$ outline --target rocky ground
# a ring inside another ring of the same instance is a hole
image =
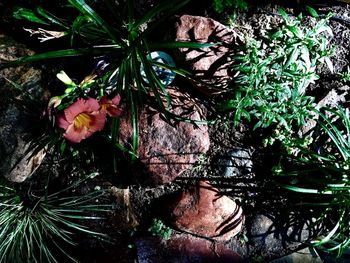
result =
[[[131,262],[150,263],[173,262],[264,262],[329,262],[333,260],[305,249],[305,242],[314,235],[307,228],[306,223],[313,215],[307,210],[291,210],[275,188],[261,187],[265,173],[269,173],[269,159],[274,153],[263,149],[259,141],[263,135],[261,131],[252,132],[248,123],[242,123],[234,128],[231,116],[219,114],[213,110],[213,103],[221,98],[220,90],[212,89],[194,83],[176,80],[169,90],[174,102],[174,113],[196,121],[208,120],[208,125],[179,122],[168,123],[150,105],[141,115],[139,126],[140,134],[138,156],[138,163],[127,164],[122,155],[117,174],[112,171],[110,154],[98,138],[93,138],[89,146],[96,153],[89,163],[81,156],[74,165],[71,160],[59,157],[49,149],[38,152],[33,156],[28,149],[28,133],[40,120],[40,112],[28,114],[21,106],[21,95],[8,80],[26,87],[28,93],[45,103],[59,85],[53,76],[65,65],[68,70],[77,66],[76,62],[65,63],[60,61],[50,64],[39,64],[0,71],[0,173],[14,182],[21,182],[28,178],[35,181],[49,175],[62,185],[77,178],[83,172],[96,172],[100,174],[85,185],[81,192],[100,187],[111,189],[111,198],[115,204],[115,210],[107,215],[108,219],[95,223],[91,223],[91,227],[109,233],[117,241],[113,245],[101,243],[88,238],[82,238],[75,252],[82,262]],[[177,16],[169,21],[173,39],[181,40],[221,42],[219,47],[191,51],[179,50],[173,54],[177,64],[191,70],[201,79],[212,84],[220,83],[224,84],[231,80],[229,63],[232,47],[244,43],[244,35],[259,37],[262,31],[272,28],[280,21],[273,4],[251,9],[250,13],[240,13],[232,28],[205,16],[210,11],[204,10],[201,16],[193,16],[190,7],[188,15]],[[318,104],[331,105],[348,101],[348,85],[339,81],[335,74],[343,71],[349,63],[350,6],[321,7],[323,13],[331,11],[343,20],[334,19],[330,22],[334,33],[333,44],[337,46],[336,53],[332,59],[336,72],[332,74],[325,68],[320,70],[321,79],[308,91],[315,96]],[[14,26],[13,33],[7,28],[8,22],[5,18],[0,25],[0,61],[8,61],[34,52],[18,42],[28,38],[19,36],[24,33]],[[148,230],[153,218],[158,218],[174,231],[169,240],[152,236]],[[131,139],[131,129],[122,117],[120,142],[127,147]],[[290,7],[289,12],[299,11]],[[76,78],[82,73],[78,70]]]

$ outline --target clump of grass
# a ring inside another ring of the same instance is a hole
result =
[[[94,191],[82,196],[68,196],[69,191],[84,181],[80,180],[72,186],[50,194],[43,193],[39,194],[29,189],[23,193],[23,191],[18,191],[15,187],[4,181],[0,181],[0,262],[16,263],[33,262],[41,263],[42,262],[54,263],[59,262],[59,258],[72,262],[78,261],[68,252],[67,247],[76,245],[75,240],[76,233],[82,233],[93,236],[101,240],[110,241],[107,235],[90,230],[80,222],[87,220],[103,219],[90,214],[104,211],[108,211],[112,208],[111,205],[105,205],[96,203],[97,199],[103,198],[104,191]]]
[[[234,81],[230,87],[230,98],[220,105],[220,109],[234,111],[234,121],[236,125],[243,117],[250,121],[255,121],[254,129],[261,127],[265,128],[273,125],[289,131],[293,127],[303,125],[315,106],[313,97],[307,96],[305,92],[310,83],[314,83],[319,77],[316,72],[316,67],[324,61],[332,71],[334,69],[329,58],[334,50],[328,46],[332,31],[327,23],[331,13],[323,19],[319,19],[314,9],[309,10],[319,21],[311,28],[302,24],[302,14],[295,18],[290,18],[284,11],[280,10],[283,22],[279,30],[266,35],[263,40],[248,40],[247,44],[238,55],[233,56],[234,62],[233,69],[235,73]]]
[[[280,164],[273,168],[274,178],[278,185],[292,192],[296,193],[298,197],[303,199],[303,206],[323,208],[323,214],[313,223],[323,226],[322,230],[317,239],[313,240],[311,244],[321,248],[340,257],[344,251],[349,248],[350,242],[350,182],[349,178],[350,158],[350,129],[349,110],[340,108],[338,109],[324,108],[324,112],[314,110],[320,118],[313,134],[313,138],[308,145],[299,144],[294,140],[294,154],[287,154],[282,156]]]

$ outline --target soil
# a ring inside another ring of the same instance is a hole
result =
[[[110,152],[105,151],[98,139],[90,141],[89,147],[83,143],[80,147],[86,149],[86,156],[66,158],[57,157],[51,152],[37,172],[36,178],[47,176],[54,178],[64,185],[68,185],[87,171],[103,174],[92,180],[87,187],[93,188],[97,186],[106,187],[113,186],[130,189],[130,203],[140,225],[134,229],[124,228],[113,220],[113,213],[107,213],[108,219],[88,226],[108,233],[116,240],[116,244],[111,245],[87,238],[81,237],[78,248],[74,253],[83,262],[134,262],[136,251],[133,243],[135,238],[151,234],[147,230],[153,218],[162,216],[162,211],[158,211],[158,202],[160,198],[191,186],[197,180],[205,178],[224,193],[241,204],[246,217],[245,230],[239,235],[225,244],[251,262],[266,262],[285,255],[305,245],[294,241],[309,234],[302,231],[304,222],[313,216],[311,211],[306,211],[288,206],[280,191],[271,182],[271,188],[261,186],[269,186],[269,181],[266,181],[277,153],[273,148],[267,149],[263,147],[262,140],[269,131],[263,130],[252,131],[251,124],[242,122],[237,126],[233,126],[232,115],[215,112],[213,105],[222,98],[219,96],[215,98],[207,97],[193,90],[192,94],[200,105],[205,108],[209,122],[209,129],[211,145],[209,150],[192,169],[187,171],[172,183],[159,187],[141,186],[128,177],[127,167],[122,168],[114,175]],[[322,67],[319,72],[321,79],[315,84],[309,87],[308,93],[316,98],[317,103],[332,89],[340,93],[350,83],[344,83],[339,80],[336,74],[344,71],[350,60],[349,40],[350,36],[350,5],[315,5],[321,13],[334,12],[330,24],[334,33],[332,44],[336,46],[336,52],[333,58],[335,72],[331,74],[326,67]],[[252,7],[246,12],[239,12],[234,24],[234,29],[256,38],[260,37],[263,30],[275,27],[280,21],[277,11],[277,5],[261,3]],[[55,48],[46,43],[40,45],[22,32],[23,22],[13,24],[8,12],[16,4],[32,7],[38,4],[45,6],[47,2],[38,0],[26,1],[18,1],[0,2],[0,30],[37,51]],[[223,176],[223,168],[220,161],[231,149],[248,149],[252,154],[253,167],[251,172],[242,176],[227,178]],[[89,62],[82,67],[80,62],[70,60],[69,62],[59,61],[46,66],[46,64],[36,65],[53,77],[46,80],[54,89],[59,85],[54,79],[55,69],[76,69],[74,78],[79,79],[90,72]],[[212,17],[222,23],[226,23],[226,17],[215,13],[202,1],[200,9],[197,2],[188,6],[182,13]],[[286,7],[288,12],[296,15],[304,9],[299,6],[291,5]],[[261,233],[267,240],[263,240],[256,236],[260,224],[266,233]],[[296,235],[289,235],[291,224],[294,224]],[[272,229],[276,230],[272,234],[267,232]],[[78,191],[84,192],[84,188]],[[118,213],[118,207],[114,213]]]

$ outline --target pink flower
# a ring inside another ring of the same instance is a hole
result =
[[[96,99],[90,98],[86,100],[79,98],[79,99],[63,111],[65,112],[58,119],[58,127],[65,129],[64,138],[74,143],[78,143],[82,140],[87,138],[97,131],[101,131],[104,127],[106,119],[106,111],[100,111],[100,105]]]
[[[105,96],[100,99],[99,104],[100,102],[101,111],[105,111],[110,117],[117,117],[121,115],[122,111],[119,107],[117,107],[119,104],[121,99],[119,94],[112,99],[113,100],[108,100]]]

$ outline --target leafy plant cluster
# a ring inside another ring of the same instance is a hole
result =
[[[322,225],[323,227],[319,238],[312,241],[312,244],[338,256],[341,256],[345,250],[349,248],[350,242],[350,182],[349,178],[350,158],[350,129],[349,110],[340,108],[337,109],[325,108],[320,111],[316,111],[319,117],[318,123],[314,130],[312,138],[308,145],[295,143],[294,146],[298,151],[293,154],[286,154],[282,155],[280,164],[273,168],[273,172],[278,185],[288,190],[296,193],[300,198],[304,200],[304,206],[323,208],[324,213],[313,223]]]
[[[34,10],[20,8],[15,11],[14,16],[19,19],[24,19],[34,23],[39,23],[42,28],[28,30],[33,36],[37,36],[41,41],[53,40],[59,38],[67,38],[72,48],[54,51],[23,58],[6,64],[0,64],[0,68],[49,59],[69,57],[98,57],[95,70],[79,84],[72,83],[68,78],[65,83],[67,87],[63,94],[54,97],[50,104],[59,111],[66,109],[79,98],[86,100],[92,98],[98,101],[105,97],[107,100],[119,95],[126,110],[123,114],[129,114],[133,130],[132,150],[134,158],[138,145],[138,112],[146,104],[151,103],[157,105],[159,110],[168,118],[181,118],[170,113],[171,101],[164,84],[156,72],[161,68],[176,73],[181,76],[190,77],[190,73],[167,64],[152,59],[151,53],[160,49],[167,49],[183,47],[190,48],[198,48],[211,46],[212,44],[168,41],[169,42],[156,42],[152,40],[151,35],[161,24],[164,20],[189,2],[189,0],[163,1],[153,7],[141,16],[134,13],[135,7],[133,0],[129,0],[114,2],[107,0],[103,15],[99,14],[87,0],[68,0],[67,17],[61,18],[41,8]],[[114,118],[106,137],[113,145],[126,151],[118,142],[119,120]]]
[[[170,239],[171,236],[173,232],[171,228],[167,227],[160,219],[153,219],[152,224],[148,230],[153,236],[158,236],[166,240]]]
[[[333,51],[329,46],[329,40],[332,35],[332,30],[327,24],[330,15],[320,20],[315,11],[310,11],[319,21],[311,28],[303,24],[301,14],[294,19],[289,17],[284,11],[280,10],[283,21],[280,29],[276,32],[266,35],[262,41],[250,40],[240,53],[233,57],[235,63],[233,67],[235,74],[234,81],[230,87],[231,91],[230,99],[220,105],[221,110],[234,110],[234,120],[237,124],[243,117],[250,121],[256,121],[254,129],[261,127],[265,128],[271,125],[277,126],[283,129],[289,130],[293,127],[299,127],[305,123],[305,119],[309,117],[314,107],[313,98],[305,94],[306,90],[310,83],[314,83],[319,77],[315,69],[322,61],[326,63],[331,71],[333,67],[329,57]]]

